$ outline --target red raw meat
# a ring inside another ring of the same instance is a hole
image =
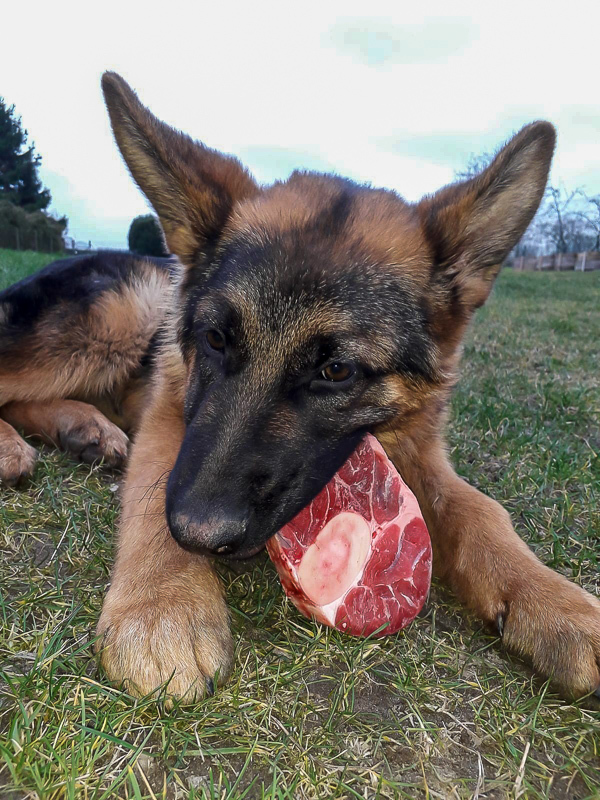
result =
[[[303,614],[344,632],[360,636],[393,634],[410,623],[422,608],[430,587],[432,556],[430,539],[416,498],[398,473],[375,437],[367,435],[353,454],[316,498],[267,543],[268,552],[277,569],[286,594]]]

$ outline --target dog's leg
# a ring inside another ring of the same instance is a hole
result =
[[[10,424],[24,431],[26,435],[39,437],[48,443],[57,445],[81,460],[90,463],[102,459],[110,466],[121,466],[124,462],[127,454],[128,438],[124,432],[108,419],[96,408],[90,404],[78,401],[62,399],[44,402],[11,402],[0,408],[0,416]]]
[[[37,451],[23,440],[14,428],[0,418],[0,481],[11,486],[16,485],[21,479],[30,475],[33,471],[37,458]]]
[[[168,680],[167,695],[190,702],[213,690],[214,682],[223,680],[229,672],[232,661],[232,644],[227,610],[221,585],[209,560],[181,548],[170,535],[165,519],[165,491],[168,475],[176,459],[183,436],[182,407],[173,397],[173,391],[166,386],[155,397],[143,417],[139,434],[132,449],[123,496],[123,507],[116,562],[98,626],[102,665],[111,680],[124,684],[131,693],[142,696]]]
[[[403,435],[396,440],[394,436],[384,435],[380,438],[394,463],[418,497],[433,541],[435,574],[444,580],[467,606],[499,633],[504,644],[512,651],[528,659],[543,676],[552,678],[561,689],[572,697],[599,689],[600,681],[600,601],[541,563],[514,531],[508,514],[499,504],[472,487],[454,473],[440,441],[418,441]]]

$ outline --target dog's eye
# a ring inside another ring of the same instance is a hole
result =
[[[354,369],[352,365],[339,362],[334,362],[323,369],[320,375],[323,379],[333,382],[340,382],[348,380],[354,373]]]
[[[215,329],[211,329],[205,332],[205,337],[206,341],[209,347],[213,350],[220,352],[225,349],[225,338],[223,334],[219,331]]]

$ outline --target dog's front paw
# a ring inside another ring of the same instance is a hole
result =
[[[22,479],[30,476],[33,472],[38,456],[38,451],[26,442],[15,432],[13,436],[0,442],[0,482],[10,486],[14,486],[19,483]]]
[[[221,683],[228,677],[232,664],[233,647],[226,606],[222,598],[212,598],[210,606],[202,606],[175,596],[133,605],[124,598],[112,597],[109,591],[97,629],[99,637],[95,646],[100,653],[101,664],[110,680],[122,686],[134,696],[144,696],[164,685],[168,704],[177,699],[187,703],[194,702],[206,694],[213,694],[215,683]]]
[[[566,696],[577,697],[594,691],[598,692],[600,685],[600,601],[563,577],[549,570],[544,570],[544,574],[521,588],[508,599],[504,611],[499,614],[496,622],[504,644],[512,651],[530,660],[535,669],[545,677],[549,677]]]

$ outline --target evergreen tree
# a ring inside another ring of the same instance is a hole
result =
[[[28,132],[22,128],[21,119],[15,115],[15,106],[6,106],[4,99],[0,96],[0,200],[6,200],[29,211],[46,209],[51,201],[50,192],[43,187],[38,175],[38,169],[41,163],[41,156],[35,153],[34,146],[27,147]]]
[[[128,235],[128,243],[130,251],[139,255],[157,256],[159,257],[168,255],[165,246],[161,228],[157,218],[151,214],[137,216],[131,223]]]

